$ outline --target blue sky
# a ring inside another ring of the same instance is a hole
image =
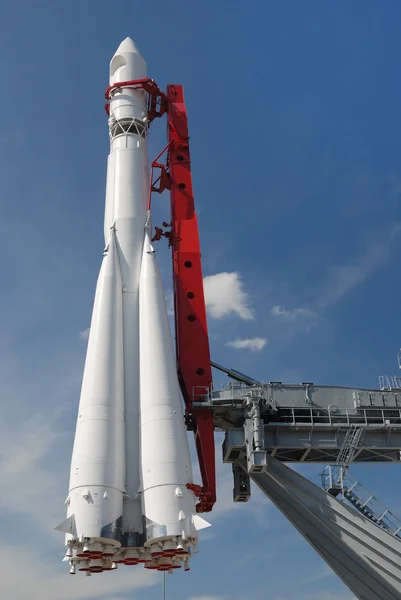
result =
[[[148,572],[127,570],[88,580],[69,577],[61,561],[63,537],[52,529],[64,518],[70,458],[85,350],[80,334],[89,326],[94,290],[103,248],[103,210],[108,137],[103,95],[108,82],[108,62],[122,39],[131,35],[147,60],[149,74],[163,87],[168,83],[184,84],[189,117],[194,180],[209,308],[209,325],[213,359],[261,379],[376,387],[379,374],[396,372],[396,354],[401,344],[399,320],[399,258],[401,247],[401,57],[399,51],[401,8],[400,0],[337,0],[283,0],[134,2],[130,0],[16,0],[0,4],[0,56],[2,76],[2,127],[0,133],[0,156],[2,267],[0,366],[2,417],[0,425],[0,533],[1,595],[23,600],[34,596],[46,600],[160,598],[159,581]],[[257,493],[247,506],[232,505],[230,468],[219,463],[219,501],[191,572],[168,577],[168,596],[177,600],[263,600],[349,600],[352,596],[279,513]],[[397,512],[401,486],[397,465],[353,467],[353,474]],[[149,156],[154,157],[165,144],[165,123],[156,123],[149,138]],[[168,254],[161,242],[157,249],[167,291],[171,288]],[[168,198],[155,198],[155,223],[168,217]],[[318,467],[305,470],[317,482]]]

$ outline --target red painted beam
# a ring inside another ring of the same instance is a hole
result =
[[[206,392],[211,389],[212,376],[202,272],[199,234],[193,193],[187,115],[182,86],[169,85],[167,89],[167,106],[169,157],[167,166],[169,170],[172,225],[170,242],[172,247],[174,292],[176,345],[178,372],[182,392],[186,406],[187,424],[194,432],[203,485],[199,492],[198,512],[210,511],[216,499],[214,431],[212,410],[206,409],[193,409],[193,400],[201,400]]]

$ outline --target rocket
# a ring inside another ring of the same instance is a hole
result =
[[[104,225],[105,248],[97,283],[83,376],[71,465],[66,519],[56,528],[66,534],[66,556],[72,575],[81,570],[88,575],[116,569],[120,565],[143,565],[148,569],[171,572],[182,567],[188,571],[190,557],[197,548],[198,530],[210,525],[196,514],[196,496],[188,485],[193,483],[191,462],[163,287],[150,237],[150,215],[148,209],[149,180],[147,148],[148,123],[147,94],[144,89],[115,86],[119,83],[141,80],[147,77],[145,60],[129,37],[120,44],[110,63],[110,84],[113,88],[109,113],[110,153],[108,157]]]

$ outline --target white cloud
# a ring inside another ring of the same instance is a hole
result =
[[[253,552],[245,552],[241,553],[238,557],[231,562],[229,566],[229,572],[236,572],[243,569],[248,565],[256,564],[260,557],[257,552],[251,551]]]
[[[312,304],[313,308],[299,307],[288,309],[281,305],[275,305],[271,310],[271,315],[286,321],[300,321],[322,319],[321,312],[328,306],[340,300],[353,289],[367,280],[375,270],[386,263],[390,257],[391,245],[395,239],[401,232],[401,222],[396,222],[391,228],[387,228],[382,235],[381,239],[370,242],[361,254],[351,259],[347,264],[339,265],[332,265],[327,267],[326,275],[321,283],[315,300]]]
[[[88,328],[81,332],[80,332],[79,336],[80,340],[85,341],[87,341],[89,337],[90,328]]]
[[[356,286],[364,282],[371,274],[376,269],[387,261],[389,257],[391,244],[394,239],[401,231],[401,223],[396,223],[391,230],[386,232],[381,240],[370,243],[365,252],[346,265],[336,266],[329,267],[326,279],[323,284],[323,288],[318,301],[318,305],[323,308],[328,305],[339,300]]]
[[[81,372],[81,358],[77,358],[76,347],[72,341],[70,351],[59,355],[52,349],[47,349],[46,361],[37,362],[34,369],[28,368],[32,358],[30,352],[25,356],[20,351],[15,367],[8,359],[8,354],[0,354],[1,394],[13,401],[5,403],[0,424],[0,480],[3,484],[0,499],[1,530],[0,541],[0,562],[2,569],[0,596],[21,600],[33,597],[43,600],[110,599],[124,593],[132,595],[133,590],[154,585],[158,577],[144,570],[121,569],[106,576],[85,578],[81,574],[71,577],[68,573],[68,565],[62,562],[64,551],[64,535],[53,528],[65,518],[66,510],[64,502],[68,492],[68,476],[72,445],[72,430],[75,423]],[[59,370],[58,361],[63,366]]]
[[[157,576],[142,568],[138,569],[120,568],[114,573],[108,573],[106,577],[102,576],[94,576],[87,578],[79,574],[73,577],[64,571],[65,563],[61,563],[60,573],[55,572],[55,567],[53,559],[46,559],[38,554],[34,547],[28,548],[6,544],[0,547],[0,558],[2,566],[1,592],[3,597],[9,597],[15,600],[25,600],[31,597],[34,589],[34,596],[44,600],[77,600],[111,598],[115,597],[118,593],[131,592],[135,589],[153,586],[157,583]],[[19,560],[14,560],[17,555]],[[20,573],[24,574],[22,579]]]
[[[35,530],[48,529],[52,530],[57,523],[59,508],[65,502],[61,494],[66,492],[65,488],[60,494],[60,478],[44,466],[56,444],[61,442],[63,435],[57,423],[58,416],[55,412],[45,415],[26,415],[25,421],[18,423],[17,410],[12,418],[12,414],[3,420],[0,426],[0,436],[2,441],[0,449],[0,477],[3,489],[8,491],[0,496],[0,510],[3,515],[9,517],[26,518]],[[56,497],[60,502],[59,507],[54,502]],[[62,543],[59,550],[62,552]]]
[[[0,145],[1,149],[10,152],[10,150],[19,150],[25,146],[26,140],[24,131],[21,129],[15,129],[14,131],[10,131],[0,136]]]
[[[249,304],[249,299],[248,294],[243,288],[243,283],[238,272],[222,273],[204,277],[204,288],[206,305],[210,315],[214,318],[221,318],[232,314],[236,314],[241,318],[245,320],[252,320],[254,316]]]
[[[22,528],[24,543],[13,541],[22,535],[14,532],[11,538],[4,533],[0,541],[0,562],[3,568],[0,589],[1,597],[11,597],[15,600],[27,600],[34,588],[36,596],[43,600],[102,599],[106,597],[110,600],[120,593],[132,593],[132,589],[153,586],[157,581],[157,576],[142,569],[119,569],[116,575],[112,572],[106,577],[83,578],[80,574],[72,578],[68,573],[67,563],[60,562],[64,552],[64,536],[53,529],[65,516],[64,502],[68,488],[68,471],[71,448],[68,446],[68,456],[63,452],[66,442],[66,434],[63,430],[65,413],[64,407],[58,408],[56,395],[55,408],[32,414],[29,407],[24,407],[25,419],[20,419],[22,406],[16,405],[9,407],[0,424],[0,477],[3,493],[0,497],[0,512],[4,520],[3,529],[12,523],[14,529]],[[23,579],[18,578],[21,572],[25,573]],[[14,585],[18,579],[19,585]]]
[[[192,596],[187,599],[189,600],[223,600],[226,598],[222,596]]]
[[[321,590],[319,591],[310,593],[310,592],[298,594],[296,596],[292,593],[291,595],[285,596],[280,595],[274,598],[274,600],[294,600],[295,597],[297,600],[355,600],[355,596],[349,592],[346,591],[342,592],[333,592]]]
[[[259,351],[263,349],[268,342],[266,338],[261,338],[255,337],[257,338],[239,339],[235,339],[237,340],[227,342],[226,345],[233,348],[238,349],[247,349],[253,351]]]
[[[272,308],[271,313],[274,316],[289,320],[293,320],[298,318],[307,317],[317,317],[316,313],[312,309],[304,308],[300,307],[292,309],[285,309],[285,307],[281,305],[277,305]]]

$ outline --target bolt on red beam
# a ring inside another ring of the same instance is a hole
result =
[[[211,510],[216,499],[216,483],[213,412],[209,409],[193,409],[193,400],[203,400],[205,390],[211,390],[212,378],[209,343],[204,294],[199,235],[192,182],[187,115],[184,99],[183,87],[178,85],[168,85],[167,90],[167,106],[168,126],[170,189],[172,228],[171,242],[173,259],[173,268],[176,346],[178,371],[182,393],[185,401],[187,422],[193,427],[203,485],[199,493],[198,512],[206,512]]]

